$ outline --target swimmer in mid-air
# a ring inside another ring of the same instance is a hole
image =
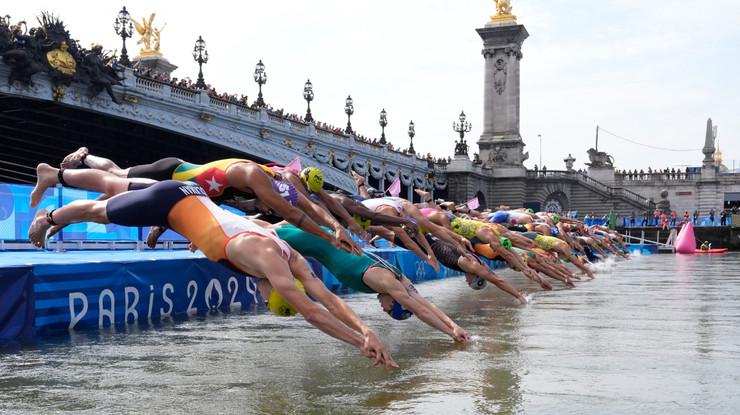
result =
[[[311,324],[328,334],[361,350],[363,354],[388,368],[397,367],[391,356],[373,332],[366,327],[346,303],[328,290],[312,273],[305,259],[272,232],[242,217],[224,210],[211,201],[202,187],[194,183],[171,180],[147,184],[119,178],[104,172],[93,172],[105,175],[103,182],[110,198],[105,200],[79,200],[49,212],[43,209],[38,211],[29,229],[29,238],[35,246],[43,246],[47,231],[52,227],[82,222],[111,223],[126,226],[167,226],[193,242],[212,261],[222,263],[249,275],[269,281],[272,290],[276,292]],[[295,276],[310,294],[325,306],[331,313],[310,300],[297,286],[291,275]]]

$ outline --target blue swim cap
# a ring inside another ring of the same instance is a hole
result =
[[[404,320],[410,318],[414,314],[409,310],[405,309],[401,304],[394,300],[392,308],[389,314],[393,319],[398,320]]]
[[[551,235],[555,237],[559,236],[559,229],[557,227],[553,226],[551,226]]]
[[[507,221],[509,217],[509,213],[504,211],[499,210],[495,212],[489,216],[489,221],[493,223],[502,223]]]
[[[483,279],[478,276],[474,276],[471,280],[469,284],[470,288],[474,289],[475,290],[480,290],[486,287],[487,285],[487,281]]]
[[[272,183],[273,189],[285,200],[293,206],[297,206],[298,200],[298,192],[292,184],[287,181],[283,180],[273,180]]]

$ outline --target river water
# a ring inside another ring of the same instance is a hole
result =
[[[249,413],[282,414],[287,413],[534,414],[737,414],[740,410],[740,254],[698,256],[649,255],[600,264],[595,280],[578,283],[577,288],[543,292],[513,273],[503,272],[516,286],[527,292],[531,303],[523,307],[491,287],[479,292],[470,290],[460,278],[423,283],[417,287],[474,336],[472,344],[459,345],[415,319],[396,323],[381,312],[374,295],[347,296],[347,301],[386,342],[401,368],[392,372],[372,366],[357,351],[316,331],[298,318],[285,319],[247,312],[199,317],[152,327],[78,333],[0,349],[0,413]]]

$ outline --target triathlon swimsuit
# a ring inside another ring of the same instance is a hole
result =
[[[486,224],[478,221],[460,218],[455,218],[450,224],[453,232],[466,238],[469,239],[475,238],[479,229]]]
[[[378,210],[382,206],[391,206],[399,213],[403,212],[403,208],[401,204],[397,201],[390,198],[385,198],[381,198],[367,199],[360,202],[367,208],[374,212]]]
[[[216,203],[221,203],[225,200],[232,199],[236,195],[244,193],[233,188],[232,184],[228,182],[226,172],[229,167],[238,163],[255,163],[246,159],[226,159],[214,161],[203,165],[189,163],[177,158],[170,157],[162,159],[150,164],[135,166],[129,169],[128,178],[148,178],[160,181],[167,180],[193,181],[199,184]],[[276,178],[276,173],[268,167],[257,164],[272,178]]]
[[[427,234],[426,237],[429,244],[434,254],[439,261],[441,263],[446,267],[458,272],[465,273],[465,271],[459,267],[458,262],[461,256],[457,249],[452,245],[431,235]]]
[[[242,217],[222,209],[209,199],[204,189],[195,183],[166,180],[143,189],[123,193],[108,200],[106,210],[108,219],[112,223],[124,226],[167,226],[191,241],[212,261],[223,262],[236,268],[230,261],[226,253],[226,246],[232,239],[241,234],[248,233],[271,239],[278,247],[284,257],[289,258],[291,250],[284,241],[280,240],[275,233],[262,227]]]
[[[560,239],[550,236],[547,236],[538,234],[534,239],[535,245],[540,248],[549,251],[554,250],[556,244],[561,243]]]
[[[380,263],[365,256],[352,255],[336,248],[331,244],[292,225],[288,225],[275,229],[276,234],[302,255],[313,258],[322,264],[338,279],[350,288],[360,292],[369,293],[377,293],[373,289],[366,285],[363,280],[364,273],[372,267],[381,266]]]

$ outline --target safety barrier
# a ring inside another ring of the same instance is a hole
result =
[[[75,329],[93,329],[126,324],[150,324],[169,319],[186,317],[193,314],[253,310],[262,303],[253,278],[207,260],[200,254],[193,254],[186,250],[149,250],[144,252],[130,251],[80,251],[60,252],[36,251],[0,253],[0,341]],[[445,267],[438,273],[411,252],[398,248],[374,249],[375,254],[397,267],[414,283],[457,275]],[[351,293],[350,289],[317,263],[309,259],[316,275],[320,275],[328,289],[338,294]],[[498,263],[489,262],[490,266],[499,267]]]

